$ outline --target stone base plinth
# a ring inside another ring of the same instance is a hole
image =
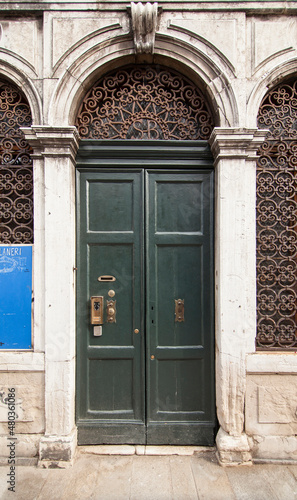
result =
[[[77,442],[77,430],[75,429],[72,433],[67,436],[47,436],[43,437],[40,441],[39,450],[39,460],[38,465],[45,468],[52,467],[57,467],[61,468],[64,463],[64,467],[70,466],[68,465],[72,463],[75,454]]]
[[[247,436],[244,433],[239,436],[232,436],[226,433],[221,427],[216,437],[217,451],[217,457],[219,461],[220,465],[224,466],[245,465],[252,465],[252,457],[250,452],[250,448]]]

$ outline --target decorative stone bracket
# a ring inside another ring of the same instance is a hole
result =
[[[131,8],[132,30],[134,42],[135,54],[153,54],[154,50],[155,36],[157,27],[158,9],[158,3],[156,2],[152,3],[148,2],[144,4],[140,2],[136,3],[131,1]]]

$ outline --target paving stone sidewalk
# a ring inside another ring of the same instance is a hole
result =
[[[4,500],[16,499],[31,500],[144,500],[297,500],[297,465],[279,465],[271,464],[223,468],[218,465],[214,451],[188,456],[141,456],[137,455],[125,456],[105,456],[79,452],[73,466],[66,469],[44,469],[33,466],[17,466],[16,493],[8,492],[6,483],[8,467],[4,466],[0,467],[0,498]]]

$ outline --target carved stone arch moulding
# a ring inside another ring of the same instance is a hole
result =
[[[12,83],[0,78],[0,244],[33,244],[33,174],[31,154],[32,150],[19,127],[30,127],[32,123],[31,111],[27,100],[21,91]]]
[[[76,120],[76,125],[81,138],[94,139],[185,140],[208,140],[212,131],[214,124],[210,108],[201,91],[189,80],[175,71],[156,65],[139,65],[135,66],[128,66],[103,76],[88,92],[82,102]]]
[[[296,350],[297,346],[297,167],[297,77],[286,80],[268,92],[261,105],[258,115],[258,127],[269,129],[265,142],[261,146],[257,166],[257,324],[257,349],[277,349]]]

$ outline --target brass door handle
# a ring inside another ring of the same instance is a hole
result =
[[[176,299],[175,302],[175,322],[184,322],[184,299]]]

